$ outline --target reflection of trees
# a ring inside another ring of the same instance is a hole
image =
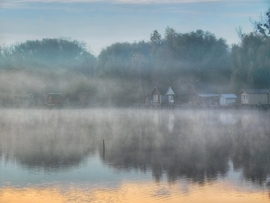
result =
[[[266,115],[262,113],[237,111],[232,113],[228,112],[229,116],[233,116],[234,121],[230,122],[220,119],[218,110],[211,113],[201,111],[197,112],[193,111],[188,112],[182,111],[178,113],[167,111],[157,111],[143,114],[126,115],[121,118],[115,117],[108,123],[107,132],[103,136],[106,141],[106,156],[104,161],[119,170],[137,169],[142,171],[151,170],[156,180],[159,180],[163,174],[167,176],[169,181],[174,181],[181,177],[186,177],[196,182],[203,183],[207,180],[213,180],[219,175],[224,176],[229,168],[228,164],[231,158],[235,169],[242,169],[245,178],[260,183],[264,180],[269,173],[270,165],[270,141],[270,129]],[[221,113],[227,117],[226,112]]]
[[[85,158],[98,150],[103,161],[117,170],[127,170],[134,169],[144,172],[150,170],[157,181],[165,174],[171,183],[179,178],[184,177],[201,184],[207,181],[213,180],[220,176],[227,175],[229,159],[233,162],[234,169],[241,169],[245,178],[261,184],[270,172],[270,136],[269,115],[261,113],[249,112],[233,112],[234,122],[224,122],[220,117],[218,111],[209,112],[199,111],[169,111],[97,110],[82,111],[78,110],[42,111],[35,110],[21,111],[13,111],[4,111],[0,120],[1,131],[0,138],[0,155],[4,156],[7,160],[16,161],[27,167],[49,170],[65,169],[80,164]],[[105,155],[102,148],[103,138],[106,146]],[[221,112],[227,118],[226,112]]]
[[[224,175],[228,169],[228,162],[231,144],[228,134],[226,134],[227,130],[222,124],[215,120],[215,114],[213,118],[208,119],[206,114],[200,114],[196,113],[195,117],[191,114],[187,113],[181,114],[175,114],[171,112],[151,112],[150,115],[146,114],[143,117],[138,115],[127,117],[121,121],[115,121],[119,124],[117,129],[112,130],[110,135],[115,139],[109,139],[106,143],[106,157],[105,161],[111,164],[116,168],[121,169],[128,169],[135,168],[143,171],[151,169],[156,180],[160,179],[164,173],[168,176],[169,181],[173,181],[182,176],[190,178],[194,181],[203,183],[207,179],[213,179],[219,175]],[[172,129],[171,124],[168,123],[173,120],[174,124]],[[213,129],[213,120],[216,126]],[[172,115],[174,119],[169,119]]]
[[[2,145],[2,149],[0,148],[0,153],[5,154],[5,159],[13,161],[17,161],[23,165],[30,168],[39,168],[47,170],[56,170],[68,168],[79,164],[90,154],[95,152],[95,142],[94,138],[90,138],[89,130],[93,127],[87,123],[87,119],[83,119],[80,114],[66,113],[59,113],[62,111],[43,111],[31,112],[29,109],[29,112],[23,111],[24,112],[14,111],[14,116],[11,111],[7,113],[5,118],[0,120],[1,126],[1,133],[0,138]]]
[[[235,169],[242,169],[244,177],[247,179],[257,183],[262,184],[270,173],[270,129],[269,122],[270,118],[268,114],[257,114],[253,115],[251,114],[241,117],[241,122],[234,126],[232,139],[233,143],[233,147],[231,152],[231,156]]]

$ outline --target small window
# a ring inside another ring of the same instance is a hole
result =
[[[174,102],[174,100],[173,95],[170,95],[168,96],[169,102]]]
[[[248,95],[242,95],[242,100],[248,100]]]
[[[158,102],[158,95],[153,95],[153,102]]]

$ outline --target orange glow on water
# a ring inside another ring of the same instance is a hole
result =
[[[22,189],[10,187],[0,189],[0,203],[43,203],[82,202],[114,202],[112,203],[125,202],[133,203],[142,202],[164,202],[168,203],[185,202],[198,202],[217,203],[215,202],[224,203],[230,202],[245,203],[258,203],[269,202],[268,192],[267,190],[263,191],[241,190],[241,189],[225,183],[221,184],[220,183],[208,184],[203,186],[193,185],[188,186],[187,190],[183,191],[182,186],[178,184],[170,185],[166,183],[161,184],[151,183],[123,183],[119,188],[101,189],[89,189],[82,187],[75,187],[64,189],[60,187],[48,188],[24,188]]]

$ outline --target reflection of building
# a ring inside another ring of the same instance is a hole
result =
[[[168,115],[168,122],[167,126],[170,133],[173,131],[175,124],[175,115],[171,113],[169,114]]]
[[[235,124],[238,120],[236,115],[232,113],[228,112],[224,113],[220,113],[219,116],[220,120],[222,124]]]
[[[60,172],[73,167],[77,167],[88,157],[95,154],[99,150],[102,162],[117,170],[131,170],[152,171],[153,176],[158,180],[166,174],[170,182],[184,177],[195,182],[214,181],[216,177],[225,175],[229,169],[229,159],[233,161],[234,167],[245,170],[244,177],[250,177],[256,180],[261,180],[269,170],[269,130],[267,119],[260,114],[240,112],[235,115],[236,112],[202,111],[133,111],[120,109],[112,112],[107,109],[98,111],[91,109],[87,114],[85,110],[73,111],[28,111],[24,114],[8,111],[1,120],[2,126],[0,138],[0,149],[0,153],[8,160],[16,159],[13,163],[19,163],[31,169],[42,169]],[[249,120],[246,126],[237,120],[242,118]],[[105,140],[109,140],[106,144],[106,158],[105,155]],[[17,120],[16,128],[11,129]]]

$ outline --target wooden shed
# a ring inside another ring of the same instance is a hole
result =
[[[241,90],[240,92],[241,104],[246,105],[262,105],[269,104],[269,94],[266,93],[268,93],[270,89],[247,89],[245,90]]]
[[[64,103],[64,98],[62,94],[60,93],[49,93],[46,98],[46,105],[50,107],[53,106],[62,106]]]
[[[237,96],[234,94],[221,94],[220,97],[220,105],[224,106],[229,105],[234,105],[236,102]]]
[[[191,83],[188,88],[188,93],[189,99],[188,99],[190,104],[203,105],[218,105],[220,101],[220,95],[216,93],[216,90],[214,90],[213,86],[207,85],[208,84],[196,83]]]
[[[152,99],[151,103],[155,105],[156,104],[160,105],[163,104],[167,103],[168,101],[168,96],[164,95],[167,93],[168,88],[164,87],[159,87],[155,86],[153,91],[151,95],[152,95]]]

